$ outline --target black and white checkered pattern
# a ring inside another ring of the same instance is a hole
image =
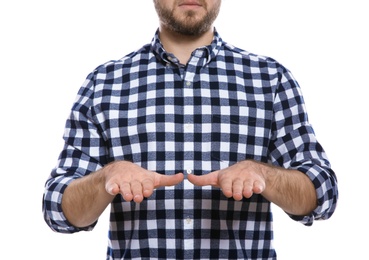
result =
[[[60,202],[64,190],[70,181],[88,174],[115,160],[129,160],[150,170],[169,175],[179,172],[189,172],[200,175],[223,168],[245,159],[252,159],[302,171],[310,177],[316,187],[319,205],[311,216],[290,217],[310,226],[314,219],[324,219],[330,217],[336,206],[337,195],[336,177],[322,148],[317,141],[312,128],[309,124],[299,86],[287,69],[272,59],[255,55],[234,47],[224,42],[216,31],[212,44],[194,51],[189,63],[185,66],[180,65],[174,56],[165,52],[159,40],[157,31],[151,44],[118,60],[101,65],[90,74],[81,88],[66,125],[64,138],[66,144],[60,156],[59,161],[46,184],[44,199],[44,215],[46,221],[52,229],[59,232],[70,233],[81,231],[68,223],[61,210]],[[107,259],[276,259],[276,254],[272,245],[273,235],[270,203],[260,195],[238,201],[226,198],[219,189],[208,187],[195,187],[186,180],[177,186],[157,189],[152,196],[140,204],[124,201],[119,194],[112,203],[111,221]],[[93,226],[84,230],[93,230]]]

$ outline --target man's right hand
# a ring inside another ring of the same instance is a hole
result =
[[[116,161],[106,166],[104,170],[105,174],[105,188],[108,193],[112,195],[116,195],[120,193],[126,201],[133,201],[137,203],[142,202],[144,198],[150,197],[155,189],[162,186],[173,186],[178,184],[183,181],[184,177],[183,173],[178,173],[174,175],[165,175],[155,172],[147,170],[133,163],[126,161]]]

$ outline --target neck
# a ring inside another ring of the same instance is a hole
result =
[[[186,64],[190,58],[192,52],[196,49],[203,46],[210,44],[213,38],[214,32],[213,27],[204,33],[200,35],[185,35],[171,31],[163,26],[159,28],[160,35],[160,39],[166,51],[174,54],[179,60],[181,64]]]

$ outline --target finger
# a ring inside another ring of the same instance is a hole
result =
[[[174,175],[165,175],[157,173],[155,173],[155,188],[163,186],[173,186],[179,184],[182,180],[183,182],[184,177],[183,173],[178,173]]]
[[[130,183],[131,190],[133,197],[134,202],[138,203],[142,202],[143,198],[143,188],[141,182],[134,180]]]
[[[243,191],[242,193],[245,198],[250,198],[253,194],[253,190],[254,186],[253,183],[255,182],[248,180],[246,181],[244,181],[243,186]]]
[[[105,188],[107,193],[109,193],[111,195],[117,195],[119,192],[119,188],[118,184],[114,183],[108,183]]]
[[[233,181],[232,191],[233,193],[233,198],[236,200],[241,200],[243,197],[243,182],[239,179],[237,179]]]
[[[233,196],[233,183],[232,179],[228,178],[222,178],[224,179],[220,180],[219,185],[224,195],[228,198],[234,197]]]
[[[253,193],[258,194],[262,193],[265,189],[265,185],[264,183],[259,181],[255,181],[253,187]]]
[[[217,187],[219,187],[218,178],[219,171],[215,171],[204,175],[197,175],[189,174],[187,177],[189,181],[193,184],[197,186],[205,186],[209,185]]]
[[[130,202],[128,201],[132,201],[133,197],[133,195],[131,189],[131,185],[127,182],[125,182],[120,185],[120,192],[122,195],[124,200]]]
[[[154,188],[154,184],[152,180],[150,179],[146,179],[142,181],[142,188],[143,196],[146,197],[146,198],[151,196],[153,192]]]

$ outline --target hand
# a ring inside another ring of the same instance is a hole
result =
[[[155,172],[149,171],[133,163],[125,161],[118,161],[106,166],[105,181],[105,188],[108,193],[112,195],[116,195],[120,193],[126,201],[132,201],[139,203],[143,201],[144,197],[148,197],[152,195],[154,189],[163,186],[173,186],[183,181],[184,177],[182,173],[178,173],[174,175],[165,175]]]
[[[237,163],[227,168],[215,171],[205,175],[197,176],[192,174],[188,175],[188,180],[195,185],[202,186],[210,185],[212,186],[221,188],[224,195],[229,198],[232,197],[236,200],[240,200],[244,197],[249,199],[254,193],[258,194],[262,193],[265,189],[266,185],[266,181],[263,172],[263,164],[250,160],[246,160]]]

